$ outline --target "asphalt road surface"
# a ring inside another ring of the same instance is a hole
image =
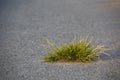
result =
[[[0,80],[120,80],[120,24],[120,0],[0,0]],[[47,37],[51,40],[56,43],[60,43],[69,41],[73,39],[73,34],[77,34],[77,37],[81,36],[85,36],[89,34],[90,36],[94,36],[95,42],[96,44],[101,43],[108,47],[112,49],[112,50],[108,52],[111,56],[102,55],[100,61],[92,63],[85,64],[75,63],[47,63],[41,62],[42,59],[46,52],[45,49],[40,46],[40,41],[45,44],[45,40],[40,38],[43,36]]]

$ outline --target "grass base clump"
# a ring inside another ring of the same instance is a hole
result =
[[[44,61],[49,62],[58,62],[56,61],[63,62],[80,62],[84,63],[94,61],[98,59],[100,54],[101,53],[102,53],[106,50],[103,45],[99,45],[95,46],[92,45],[93,39],[88,39],[90,40],[86,39],[83,38],[77,41],[72,41],[65,44],[62,44],[62,45],[58,47],[55,45],[53,45],[47,38],[47,42],[50,44],[51,48],[48,52],[48,53],[46,56],[45,54]]]

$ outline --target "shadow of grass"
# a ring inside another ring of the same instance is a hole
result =
[[[100,59],[104,61],[105,60],[120,59],[120,50],[110,50],[112,51],[107,51],[108,54],[110,54],[110,56],[103,54],[100,55]]]

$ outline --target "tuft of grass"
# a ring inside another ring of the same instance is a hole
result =
[[[71,41],[67,43],[63,44],[62,44],[59,46],[54,45],[49,39],[46,39],[47,43],[49,44],[51,48],[49,49],[47,54],[45,55],[44,60],[44,61],[49,62],[79,62],[84,63],[94,61],[98,59],[99,59],[100,53],[104,53],[107,49],[102,45],[96,45],[96,46],[92,44],[93,42],[93,38],[90,39],[82,38],[76,41]]]

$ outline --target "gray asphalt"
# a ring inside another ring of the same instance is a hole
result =
[[[120,80],[120,24],[120,0],[0,0],[0,80]],[[40,46],[40,41],[45,44],[45,40],[40,38],[42,37],[40,36],[45,36],[49,38],[51,40],[56,43],[60,43],[69,41],[73,39],[73,34],[77,34],[77,37],[87,35],[94,36],[96,44],[101,43],[108,47],[112,49],[112,50],[107,53],[111,54],[111,56],[110,57],[103,55],[101,56],[101,60],[97,62],[85,64],[75,63],[45,63],[41,61],[46,52],[45,49]]]

